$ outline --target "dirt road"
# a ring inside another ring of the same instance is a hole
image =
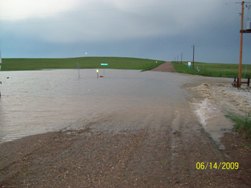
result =
[[[0,145],[0,187],[250,187],[249,182],[244,178],[249,172],[240,164],[240,170],[217,170],[213,169],[199,170],[195,168],[197,162],[216,162],[233,161],[237,159],[224,150],[219,150],[218,146],[204,130],[197,119],[188,101],[192,96],[174,83],[170,82],[166,87],[171,87],[170,83],[176,85],[168,98],[161,97],[162,93],[156,98],[145,96],[148,100],[138,98],[134,101],[129,101],[117,111],[104,113],[87,124],[83,124],[82,128],[75,130],[67,130],[26,137],[22,139],[4,143]],[[174,73],[170,78],[177,77]]]
[[[157,67],[152,70],[152,71],[167,72],[175,72],[175,71],[171,63],[172,62],[166,62]]]

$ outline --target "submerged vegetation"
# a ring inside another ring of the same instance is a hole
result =
[[[54,69],[73,69],[77,68],[84,69],[100,68],[121,69],[144,70],[148,70],[156,67],[165,61],[159,61],[148,59],[133,58],[119,57],[79,57],[77,58],[9,58],[3,59],[2,68],[3,71],[29,70]],[[107,66],[101,66],[101,62],[109,65]]]

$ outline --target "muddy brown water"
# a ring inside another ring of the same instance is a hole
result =
[[[143,113],[142,110],[149,110],[153,113],[158,113],[158,109],[163,108],[170,109],[175,104],[181,104],[185,102],[186,91],[179,88],[186,82],[189,77],[168,73],[110,70],[102,70],[100,71],[104,78],[97,79],[95,70],[81,70],[79,79],[77,70],[49,70],[47,71],[29,71],[1,72],[1,79],[4,81],[1,87],[2,97],[0,101],[0,142],[9,141],[26,136],[52,131],[81,127],[102,117],[108,116],[114,113],[119,113],[126,116],[131,113]],[[138,129],[138,126],[122,127],[128,129]],[[111,130],[119,130],[121,127],[112,127]],[[104,125],[99,127],[101,129],[110,129]]]

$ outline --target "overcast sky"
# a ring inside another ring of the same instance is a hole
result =
[[[233,63],[237,63],[239,56],[240,4],[235,4],[236,0],[130,0],[43,0],[39,1],[33,0],[0,0],[0,46],[3,57],[64,57],[87,56],[120,56],[150,58],[165,60],[174,60],[181,57],[181,52],[183,55],[183,60],[192,60],[192,45],[195,44],[196,48],[196,60],[199,61]],[[244,41],[244,63],[251,63],[251,34],[245,34]],[[245,22],[250,21],[251,10],[246,8]]]

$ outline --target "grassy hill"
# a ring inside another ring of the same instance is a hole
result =
[[[74,69],[78,68],[85,69],[97,68],[101,68],[100,64],[102,63],[106,63],[109,65],[102,68],[119,69],[125,69],[144,70],[148,70],[153,68],[165,62],[163,61],[158,61],[149,59],[132,58],[118,57],[80,57],[78,58],[7,58],[3,59],[2,67],[2,71],[28,70],[54,69]]]
[[[145,70],[149,70],[154,68],[158,66],[164,62],[164,61],[149,59],[134,58],[120,57],[79,57],[75,58],[7,58],[3,59],[2,67],[2,71],[32,70],[51,69],[75,69],[79,68],[84,69],[92,69],[101,68],[118,69]],[[181,63],[179,62],[172,62],[174,68],[176,72],[183,73],[198,75],[217,77],[236,77],[238,74],[238,64],[216,64],[211,63],[195,62],[194,70],[192,67],[188,67],[186,62]],[[243,78],[251,76],[251,64],[247,65],[243,65]],[[107,63],[109,66],[101,66],[101,63]]]

